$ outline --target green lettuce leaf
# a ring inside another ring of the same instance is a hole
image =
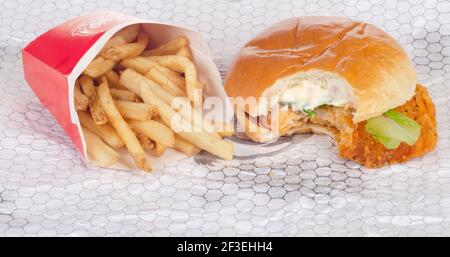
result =
[[[393,120],[398,124],[407,132],[403,134],[404,136],[404,141],[409,145],[414,145],[420,136],[421,130],[421,126],[417,122],[403,114],[395,111],[391,110],[383,114],[392,120]]]
[[[316,113],[312,110],[310,110],[306,109],[302,111],[310,118],[312,118],[316,116]]]
[[[390,110],[382,115],[368,120],[365,126],[366,132],[370,134],[375,139],[382,144],[388,149],[394,149],[398,147],[402,141],[409,145],[412,145],[416,143],[420,135],[421,127],[417,122],[409,118],[405,115],[394,110]]]

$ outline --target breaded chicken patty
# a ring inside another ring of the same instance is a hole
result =
[[[370,168],[376,168],[384,165],[402,162],[422,155],[434,149],[436,145],[437,140],[436,119],[435,108],[426,88],[420,85],[416,85],[416,95],[403,105],[394,109],[417,122],[422,126],[420,137],[414,145],[409,145],[401,142],[400,146],[394,149],[388,149],[382,144],[375,140],[365,129],[366,121],[358,123],[353,123],[352,118],[352,110],[341,107],[327,106],[323,106],[316,109],[314,117],[308,117],[304,113],[291,111],[280,112],[279,121],[280,136],[288,136],[293,134],[306,133],[312,133],[327,134],[331,136],[335,139],[340,155],[345,158],[350,159],[360,164]],[[270,118],[266,124],[260,122],[260,125],[268,128],[271,125]]]
[[[342,157],[350,159],[369,167],[373,168],[380,167],[386,164],[390,164],[402,162],[422,155],[434,149],[437,142],[436,115],[435,108],[426,88],[417,84],[415,96],[402,106],[395,108],[395,110],[404,114],[417,122],[421,125],[421,133],[419,138],[415,144],[411,146],[401,142],[400,146],[394,149],[386,149],[382,144],[377,141],[369,134],[365,130],[365,122],[356,123],[350,137],[347,135],[341,135],[338,141],[339,152]]]

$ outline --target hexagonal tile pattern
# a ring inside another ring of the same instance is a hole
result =
[[[279,235],[297,236],[304,235],[368,236],[389,235],[450,235],[450,54],[450,5],[447,0],[411,1],[381,1],[375,0],[353,1],[334,0],[312,1],[263,1],[237,0],[221,1],[197,0],[169,2],[165,1],[107,0],[67,0],[57,1],[5,0],[0,3],[0,236],[107,235],[152,236],[189,236],[206,235],[231,236],[252,235],[256,236]],[[251,146],[263,153],[250,158],[239,156],[233,161],[217,160],[206,154],[166,165],[164,169],[148,174],[138,171],[121,171],[98,168],[86,165],[69,140],[50,114],[39,102],[24,80],[22,71],[20,50],[30,41],[53,26],[75,16],[96,10],[112,10],[148,19],[176,24],[197,30],[205,36],[222,75],[225,75],[233,56],[244,43],[264,28],[282,19],[305,15],[334,15],[345,16],[370,22],[386,30],[403,44],[415,65],[422,83],[428,85],[437,108],[439,139],[436,151],[416,160],[378,170],[369,170],[338,157],[332,140],[325,136],[297,136],[270,146]]]

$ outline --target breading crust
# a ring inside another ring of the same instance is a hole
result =
[[[405,104],[394,109],[400,112],[419,123],[422,127],[420,136],[417,142],[412,146],[402,143],[398,148],[390,150],[385,148],[382,144],[373,139],[373,137],[365,131],[365,126],[366,122],[362,122],[355,124],[355,128],[351,135],[340,134],[337,138],[337,142],[340,155],[345,158],[350,159],[363,165],[370,168],[377,168],[387,164],[399,163],[422,155],[434,149],[437,142],[436,117],[435,108],[426,88],[417,84],[415,96]]]

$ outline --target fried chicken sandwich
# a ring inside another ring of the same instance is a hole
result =
[[[437,139],[435,109],[426,87],[418,84],[415,70],[406,53],[396,40],[380,29],[373,25],[344,18],[332,17],[304,17],[285,20],[267,29],[246,44],[237,55],[228,74],[225,85],[226,92],[233,99],[237,118],[249,138],[257,142],[273,141],[282,136],[287,136],[297,133],[309,133],[328,134],[334,138],[341,156],[371,168],[405,161],[422,155],[435,149]],[[235,99],[257,99],[250,104]]]

